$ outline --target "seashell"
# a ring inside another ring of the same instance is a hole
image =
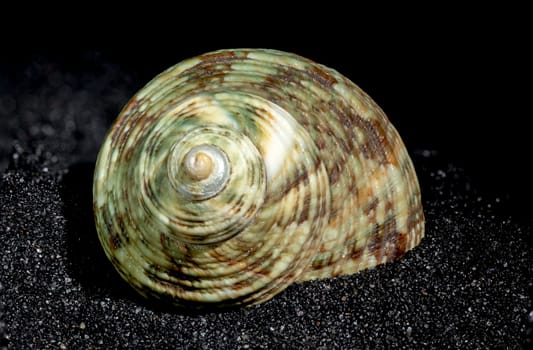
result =
[[[217,51],[183,61],[155,77],[129,101],[110,130],[98,156],[93,185],[95,221],[101,243],[108,257],[123,278],[144,296],[152,296],[178,305],[195,307],[251,305],[265,301],[286,288],[292,283],[354,273],[398,258],[418,244],[424,235],[424,220],[417,177],[404,144],[384,113],[368,95],[338,72],[294,54],[271,50],[241,49]]]

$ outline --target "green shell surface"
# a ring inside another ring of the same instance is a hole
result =
[[[418,244],[424,233],[424,220],[418,183],[412,163],[398,134],[381,109],[360,88],[336,71],[293,54],[273,50],[245,49],[217,51],[183,61],[157,76],[129,101],[112,127],[100,151],[95,170],[93,191],[96,226],[101,243],[107,255],[122,277],[143,295],[156,297],[178,305],[198,307],[249,305],[265,301],[295,282],[350,274],[398,258]]]

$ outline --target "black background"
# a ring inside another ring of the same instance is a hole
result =
[[[23,66],[35,60],[49,59],[74,70],[84,56],[96,53],[136,74],[133,84],[136,90],[158,73],[183,59],[212,50],[233,47],[266,47],[294,52],[336,69],[360,86],[383,108],[400,133],[410,152],[425,150],[436,151],[465,169],[481,192],[510,200],[504,209],[516,217],[529,218],[528,202],[532,193],[528,168],[530,146],[529,142],[530,58],[526,52],[531,38],[527,34],[530,26],[524,17],[526,12],[510,6],[503,8],[497,6],[467,9],[463,7],[433,8],[380,8],[373,10],[349,11],[332,5],[324,9],[318,8],[309,14],[288,12],[283,8],[262,9],[264,16],[235,15],[231,18],[218,13],[219,9],[207,7],[200,12],[159,8],[155,11],[131,17],[126,13],[109,13],[100,9],[80,9],[75,15],[29,19],[9,26],[7,33],[16,28],[31,29],[6,36],[0,57],[0,68],[12,82],[17,80]],[[4,82],[0,89],[10,89]]]

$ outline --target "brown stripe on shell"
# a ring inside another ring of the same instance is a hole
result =
[[[385,131],[379,122],[374,122],[366,120],[352,111],[351,109],[341,109],[338,105],[331,101],[328,105],[331,110],[335,113],[342,122],[345,128],[351,136],[350,141],[346,144],[345,149],[346,152],[352,152],[357,144],[358,148],[367,159],[377,159],[381,164],[386,164],[394,160],[394,165],[397,165],[394,158],[390,160],[385,151],[390,147],[385,136]],[[359,143],[357,138],[353,132],[354,126],[357,129],[362,131],[366,138],[363,143]]]
[[[310,77],[321,85],[323,88],[330,89],[337,81],[334,77],[329,74],[322,69],[314,65],[307,71],[307,72]]]
[[[396,224],[394,216],[390,216],[382,223],[376,223],[374,230],[371,235],[368,245],[368,249],[371,254],[375,254],[384,251],[385,245],[392,239],[391,235],[393,235],[396,231]]]
[[[307,181],[309,174],[308,175],[308,170],[304,169],[299,170],[301,171],[296,178],[285,186],[283,188],[280,192],[272,193],[271,193],[269,197],[267,197],[265,201],[272,201],[276,202],[281,200],[290,192],[299,186],[305,181]]]
[[[200,58],[202,63],[208,62],[211,63],[215,63],[224,62],[233,63],[236,57],[236,55],[235,51],[229,50],[225,50],[227,51],[221,51],[205,54],[198,57]]]
[[[301,210],[301,214],[297,220],[295,221],[299,224],[313,218],[309,218],[309,210],[311,198],[309,193],[307,192],[306,191],[305,196],[303,202],[303,206]],[[306,180],[303,184],[304,186],[309,185],[307,181]]]

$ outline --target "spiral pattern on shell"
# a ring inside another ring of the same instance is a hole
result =
[[[142,294],[167,300],[175,304],[201,307],[205,305],[226,306],[255,304],[268,299],[294,282],[353,273],[399,257],[418,244],[425,231],[418,183],[410,158],[398,134],[381,109],[357,86],[335,71],[296,55],[275,50],[219,50],[184,61],[161,73],[136,94],[123,109],[102,146],[96,166],[93,192],[96,226],[105,252],[123,278]]]

